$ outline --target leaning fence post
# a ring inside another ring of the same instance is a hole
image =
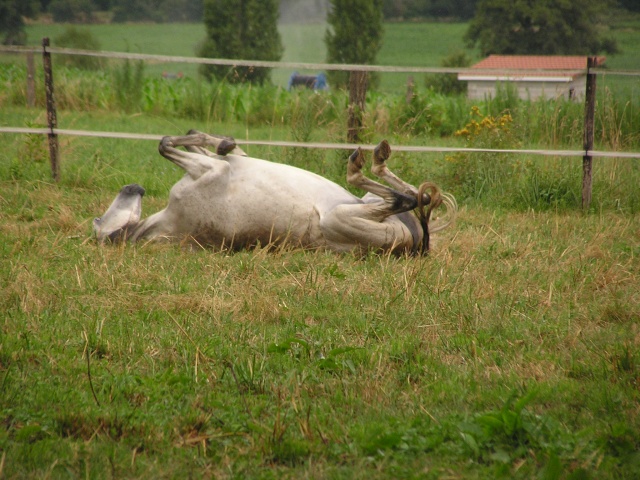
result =
[[[350,72],[349,83],[349,96],[348,119],[348,142],[355,143],[359,141],[359,135],[362,128],[362,118],[366,102],[366,95],[368,84],[368,71],[354,71]]]
[[[48,135],[48,139],[52,174],[54,181],[59,181],[60,172],[59,171],[58,146],[58,138],[55,130],[57,127],[57,116],[54,97],[54,89],[52,69],[51,55],[47,48],[49,45],[49,38],[45,37],[42,41],[43,51],[43,63],[45,82],[47,117],[48,127],[50,131]]]
[[[597,66],[597,57],[589,57],[587,67],[585,105],[585,113],[583,142],[585,153],[583,157],[583,172],[582,195],[582,208],[586,210],[590,205],[592,197],[592,158],[589,152],[593,149],[594,143],[594,129],[595,109],[596,87],[596,74],[592,73],[591,69]]]

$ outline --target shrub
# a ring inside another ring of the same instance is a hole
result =
[[[449,74],[426,75],[425,79],[425,85],[439,93],[450,95],[455,95],[462,94],[467,92],[467,82],[458,80],[456,72]],[[467,67],[471,65],[471,60],[465,52],[458,52],[448,56],[441,61],[441,66],[446,68]]]
[[[114,69],[112,73],[114,90],[119,107],[124,111],[129,112],[137,110],[140,106],[143,98],[144,76],[144,61],[135,62],[134,67],[131,62],[127,59],[123,61],[121,68]]]
[[[54,38],[54,44],[59,47],[66,48],[90,50],[100,50],[101,47],[99,42],[90,30],[68,26],[60,35]],[[60,55],[56,57],[56,62],[61,65],[74,67],[82,69],[93,70],[100,68],[102,64],[101,59],[97,57],[70,55]]]

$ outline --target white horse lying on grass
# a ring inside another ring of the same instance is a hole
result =
[[[98,241],[135,241],[161,239],[235,250],[257,245],[268,246],[288,245],[312,249],[327,249],[339,252],[358,250],[370,250],[418,254],[428,252],[430,235],[451,225],[457,211],[455,199],[451,195],[441,193],[434,184],[426,183],[417,188],[401,180],[388,169],[385,163],[390,154],[389,144],[384,140],[374,150],[372,172],[391,186],[383,185],[364,176],[361,171],[365,161],[363,153],[359,147],[348,159],[347,182],[368,192],[363,198],[358,198],[342,187],[316,174],[294,167],[249,157],[228,137],[220,137],[192,131],[186,136],[164,137],[159,146],[159,153],[186,171],[186,175],[171,188],[167,208],[141,221],[141,200],[145,190],[137,184],[125,186],[103,216],[94,220],[93,225]],[[431,211],[442,203],[447,207],[446,219],[430,222]],[[214,147],[214,153],[204,147]]]

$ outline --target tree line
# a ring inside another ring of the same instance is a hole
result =
[[[460,5],[474,3],[475,11],[465,36],[468,47],[479,49],[483,55],[501,54],[592,55],[604,52],[612,54],[617,52],[616,42],[602,33],[608,9],[616,5],[615,0],[525,0],[517,2],[510,0],[459,1]],[[277,29],[277,12],[278,0],[204,0],[205,22],[207,37],[199,53],[202,57],[239,58],[273,61],[280,61],[284,49]],[[373,64],[383,41],[385,11],[391,0],[329,0],[325,41],[327,49],[327,62],[347,64]],[[247,69],[206,66],[203,72],[207,77],[225,78],[230,81],[247,81],[263,83],[269,76],[267,69]],[[329,72],[330,83],[336,86],[345,86],[347,82],[346,74],[339,72]],[[445,66],[468,66],[467,55],[455,55],[447,60]],[[417,7],[420,2],[406,0],[405,4]],[[459,0],[446,0],[451,6]],[[395,0],[396,6],[403,2]]]
[[[147,21],[162,23],[169,22],[198,22],[203,20],[203,0],[0,0],[0,4],[15,4],[21,15],[29,17],[41,14],[50,14],[56,22],[86,23],[102,20],[96,13],[101,12],[108,13],[109,20],[114,22]],[[383,0],[382,5],[382,12],[384,20],[398,20],[440,18],[467,20],[473,17],[477,0]],[[281,7],[286,8],[297,3],[323,3],[328,4],[330,0],[280,0]]]
[[[627,0],[524,0],[517,2],[510,0],[428,0],[328,0],[327,26],[325,38],[328,63],[374,64],[383,39],[383,20],[393,12],[401,18],[406,14],[417,15],[424,8],[442,5],[443,12],[453,4],[474,9],[465,38],[470,48],[479,48],[482,54],[571,54],[588,55],[602,52],[615,53],[617,47],[614,41],[602,35],[602,25],[610,8],[623,6],[625,2],[639,10],[638,4]],[[42,8],[52,11],[74,2],[77,8],[72,14],[85,16],[85,20],[93,14],[92,8],[112,8],[114,19],[122,11],[136,12],[140,17],[125,17],[129,20],[141,20],[152,13],[160,19],[163,9],[183,16],[183,21],[201,18],[205,25],[207,34],[199,49],[199,56],[213,58],[238,58],[255,60],[280,61],[284,50],[278,30],[278,6],[296,0],[0,0],[0,31],[6,34],[5,43],[21,43],[23,17],[35,16]],[[269,77],[268,69],[232,68],[207,65],[201,70],[206,78],[224,78],[228,81],[264,83]],[[338,86],[347,82],[343,74],[332,72],[332,84]],[[465,66],[466,58],[452,58],[450,66]],[[92,5],[84,10],[81,5]]]
[[[24,44],[24,18],[36,18],[42,14],[50,14],[55,22],[73,23],[114,22],[202,22],[205,16],[204,5],[210,0],[0,0],[0,34],[4,35],[3,44]],[[440,19],[469,21],[477,17],[479,11],[489,17],[488,10],[499,10],[498,15],[502,16],[506,10],[513,12],[509,21],[519,21],[516,15],[542,18],[549,11],[563,11],[569,21],[577,23],[576,18],[584,18],[586,13],[590,14],[601,9],[619,8],[640,13],[640,0],[581,0],[577,2],[564,2],[560,0],[553,0],[514,2],[506,0],[383,0],[379,3],[383,20],[392,21],[427,19]],[[278,0],[268,3],[276,9],[285,9],[301,3],[324,4],[325,8],[332,4],[332,0]],[[233,10],[240,11],[245,0],[225,1],[212,2],[224,4]],[[533,31],[524,24],[521,33],[523,41],[528,41],[526,35]],[[506,43],[512,41],[511,34],[501,39]],[[504,24],[496,23],[498,30],[509,27]],[[593,23],[595,18],[591,16],[585,21]],[[357,2],[348,7],[352,12]],[[537,26],[534,21],[530,27],[535,30]],[[479,35],[472,32],[471,37]]]

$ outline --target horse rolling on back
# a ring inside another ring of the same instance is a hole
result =
[[[383,141],[374,149],[372,172],[388,186],[368,178],[361,173],[366,159],[360,147],[348,159],[347,182],[367,192],[364,197],[358,198],[336,183],[306,170],[247,156],[231,138],[191,131],[185,136],[164,137],[159,146],[160,154],[184,170],[185,176],[172,187],[167,208],[141,220],[141,206],[144,189],[136,184],[124,186],[104,215],[94,220],[93,225],[98,242],[166,240],[235,250],[258,245],[287,245],[309,249],[326,249],[338,252],[375,250],[384,252],[422,254],[429,250],[430,235],[449,226],[455,217],[458,208],[453,197],[440,191],[434,184],[426,183],[417,188],[401,180],[388,169],[386,163],[391,151],[388,143]],[[431,221],[431,211],[442,204],[446,207],[446,219]]]

